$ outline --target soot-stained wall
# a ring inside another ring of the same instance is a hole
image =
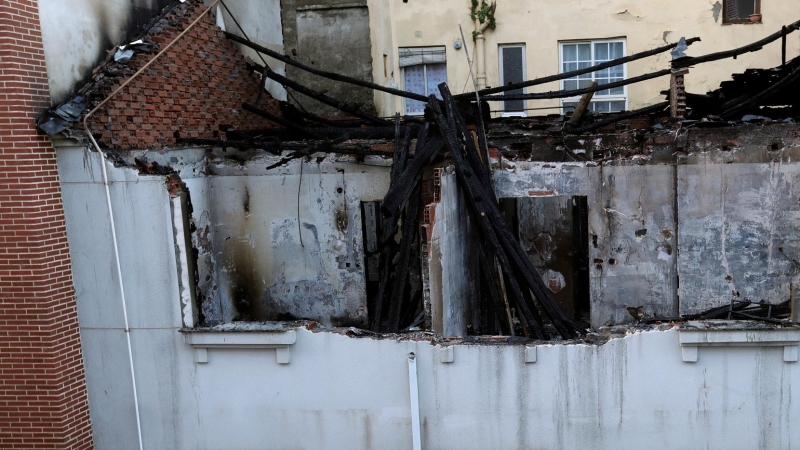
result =
[[[51,97],[54,104],[66,100],[76,85],[90,76],[94,68],[106,59],[107,53],[116,45],[125,43],[126,38],[132,37],[141,30],[165,7],[171,4],[176,0],[39,0],[39,8],[43,42]]]
[[[504,160],[503,168],[494,173],[499,198],[587,195],[588,203],[591,310],[591,322],[594,327],[634,321],[625,308],[643,306],[648,316],[669,317],[700,312],[736,300],[764,301],[775,304],[790,300],[797,285],[800,253],[796,230],[800,213],[800,131],[797,125],[754,126],[744,125],[734,128],[696,130],[652,136],[617,153],[610,145],[617,138],[597,136],[581,141],[590,156],[594,153],[617,154],[604,161],[558,163]],[[538,145],[546,147],[544,138]]]
[[[139,155],[144,159],[171,165],[178,170],[188,189],[192,201],[194,230],[192,240],[196,253],[201,326],[238,321],[313,319],[327,325],[364,327],[368,326],[361,210],[361,202],[382,199],[389,185],[389,160],[370,156],[360,165],[348,157],[299,160],[266,172],[265,167],[277,161],[275,156],[242,155],[243,162],[213,155],[193,154],[181,151],[168,153],[147,152]]]

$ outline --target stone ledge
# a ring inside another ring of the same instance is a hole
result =
[[[798,362],[798,346],[800,342],[800,327],[792,326],[783,327],[769,326],[757,326],[748,322],[724,321],[710,321],[706,322],[689,322],[679,329],[679,338],[682,351],[682,358],[684,362],[698,362],[698,348],[703,347],[783,347],[784,351],[783,358],[785,362]]]
[[[208,362],[208,349],[276,349],[276,359],[278,364],[287,364],[291,361],[289,347],[296,342],[296,334],[295,330],[281,331],[209,331],[195,330],[184,330],[184,341],[195,349],[195,363],[204,364]]]

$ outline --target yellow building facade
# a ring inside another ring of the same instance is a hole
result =
[[[482,60],[487,88],[523,79],[533,79],[644,51],[676,42],[682,37],[699,37],[703,40],[690,46],[685,54],[695,56],[736,48],[761,39],[800,19],[800,0],[721,0],[716,2],[695,0],[648,0],[630,1],[608,0],[497,0],[495,13],[496,27],[485,31],[484,53],[477,54],[470,0],[370,0],[373,43],[373,73],[375,82],[427,94],[433,93],[436,83],[446,80],[453,93],[471,92],[473,88],[467,51],[477,76]],[[749,68],[778,67],[782,61],[781,41],[777,40],[760,51],[691,68],[686,78],[687,92],[702,94],[720,87],[719,83]],[[665,97],[660,92],[669,88],[669,77],[662,77],[613,90],[599,91],[594,98],[593,110],[603,112],[635,109],[663,101]],[[641,75],[670,67],[670,52],[663,53],[578,79],[558,81],[525,89],[525,93],[541,92],[582,87],[592,80],[602,83]],[[493,115],[536,115],[562,112],[576,99],[553,99],[512,102],[492,102]],[[421,112],[418,104],[377,92],[375,101],[380,115],[391,116],[396,112],[412,115]],[[786,46],[787,59],[800,55],[800,33],[788,35]]]

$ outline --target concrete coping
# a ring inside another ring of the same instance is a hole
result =
[[[224,332],[199,329],[182,330],[185,343],[193,347],[195,352],[194,357],[195,363],[202,364],[208,363],[208,349],[276,349],[276,360],[278,364],[290,364],[290,346],[296,342],[296,330],[265,330],[261,332],[245,331],[228,331]]]
[[[698,348],[706,347],[783,347],[783,356],[784,362],[798,362],[798,345],[800,345],[800,327],[791,325],[785,326],[779,326],[750,321],[691,321],[679,328],[679,338],[682,351],[682,358],[684,362],[698,362]]]

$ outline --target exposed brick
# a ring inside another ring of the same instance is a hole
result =
[[[101,145],[115,149],[146,148],[179,147],[175,138],[175,130],[185,137],[216,138],[221,126],[242,130],[273,128],[277,125],[254,114],[242,110],[241,104],[255,102],[260,86],[259,75],[249,70],[244,57],[215,24],[214,15],[206,14],[196,25],[133,81],[118,92],[90,118],[89,123],[92,133],[104,136]],[[144,39],[157,45],[151,54],[136,54],[128,64],[129,68],[138,69],[155,56],[158,50],[174,40],[206,8],[200,0],[189,0],[175,8],[153,27]],[[107,97],[122,83],[122,78],[96,83],[89,95],[94,101],[90,109]],[[141,139],[134,141],[126,138],[138,133],[127,134],[123,131],[134,131],[129,127],[114,127],[115,123],[133,123],[155,138],[154,143]],[[262,97],[260,107],[276,115],[281,115],[278,102],[265,93]],[[153,128],[143,128],[147,123]],[[175,27],[166,24],[180,24]]]
[[[0,449],[92,449],[91,430],[75,299],[55,152],[48,138],[38,133],[34,126],[34,118],[50,105],[36,0],[0,1],[0,147]],[[14,18],[10,23],[4,17]]]

